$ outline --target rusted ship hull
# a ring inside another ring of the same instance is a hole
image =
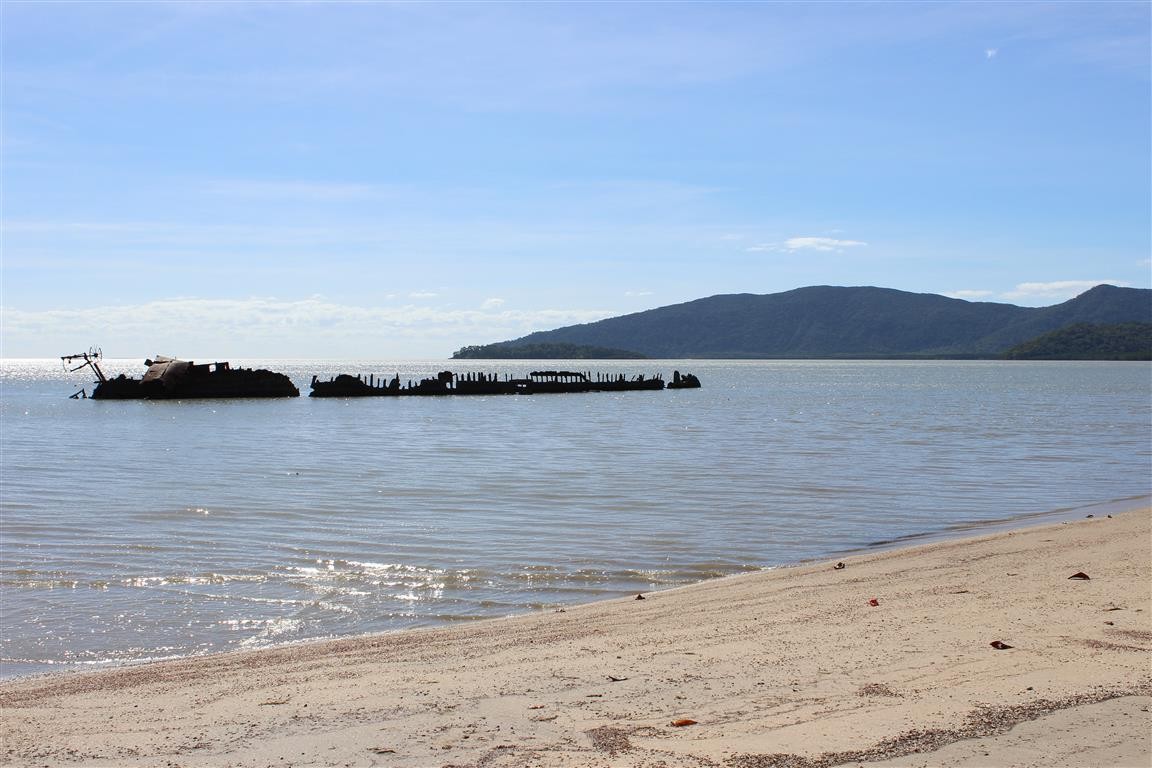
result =
[[[226,362],[200,364],[163,357],[146,361],[149,368],[140,380],[122,375],[112,379],[101,379],[90,397],[94,399],[136,399],[159,400],[184,399],[269,398],[299,397],[299,390],[286,375],[262,369],[233,368]]]
[[[462,395],[565,394],[591,392],[651,391],[665,389],[663,377],[609,375],[564,371],[536,371],[523,378],[501,377],[494,374],[477,373],[455,374],[449,371],[443,371],[435,376],[401,385],[398,375],[389,381],[368,377],[341,374],[327,381],[313,377],[310,396],[319,398],[332,397],[405,397]]]

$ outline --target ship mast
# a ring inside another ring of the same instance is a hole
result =
[[[66,370],[73,372],[80,370],[86,367],[91,367],[95,373],[99,383],[105,383],[107,380],[98,364],[98,360],[102,358],[102,351],[96,347],[92,347],[89,351],[72,355],[62,356],[61,359],[65,366]],[[83,360],[84,362],[74,368],[70,368],[66,367],[77,360]]]

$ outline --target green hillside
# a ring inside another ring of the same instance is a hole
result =
[[[485,345],[465,346],[452,355],[452,359],[645,359],[645,355],[625,350],[567,343],[527,344],[506,342]]]
[[[1106,325],[1079,323],[1046,334],[1012,348],[1005,353],[1005,357],[1012,359],[1069,360],[1152,360],[1152,323],[1129,323]]]

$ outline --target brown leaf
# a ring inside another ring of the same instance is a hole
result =
[[[869,606],[875,607],[879,606],[879,602],[877,598],[873,598],[868,601]]]
[[[697,724],[697,721],[687,718],[674,720],[669,724],[673,727],[683,727],[692,725]]]
[[[1090,578],[1086,573],[1082,572],[1078,572],[1067,578],[1071,580],[1089,580]]]
[[[998,640],[990,642],[991,647],[995,649],[1000,650],[1012,649],[1014,647]]]

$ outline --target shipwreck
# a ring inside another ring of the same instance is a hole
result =
[[[97,348],[87,352],[61,357],[66,366],[82,361],[69,371],[91,368],[97,378],[91,399],[141,400],[299,397],[299,391],[287,375],[263,369],[234,368],[227,362],[198,363],[162,356],[145,360],[146,371],[141,378],[132,378],[123,374],[109,379],[98,365],[103,354]],[[72,398],[89,397],[86,390],[82,388]]]
[[[310,397],[399,397],[412,396],[550,394],[598,392],[657,391],[667,387],[660,373],[653,376],[614,374],[553,370],[535,371],[519,377],[480,372],[458,374],[446,370],[426,378],[402,384],[398,374],[389,379],[383,377],[341,374],[324,381],[313,375]],[[693,375],[676,372],[670,388],[700,387],[700,381]]]

